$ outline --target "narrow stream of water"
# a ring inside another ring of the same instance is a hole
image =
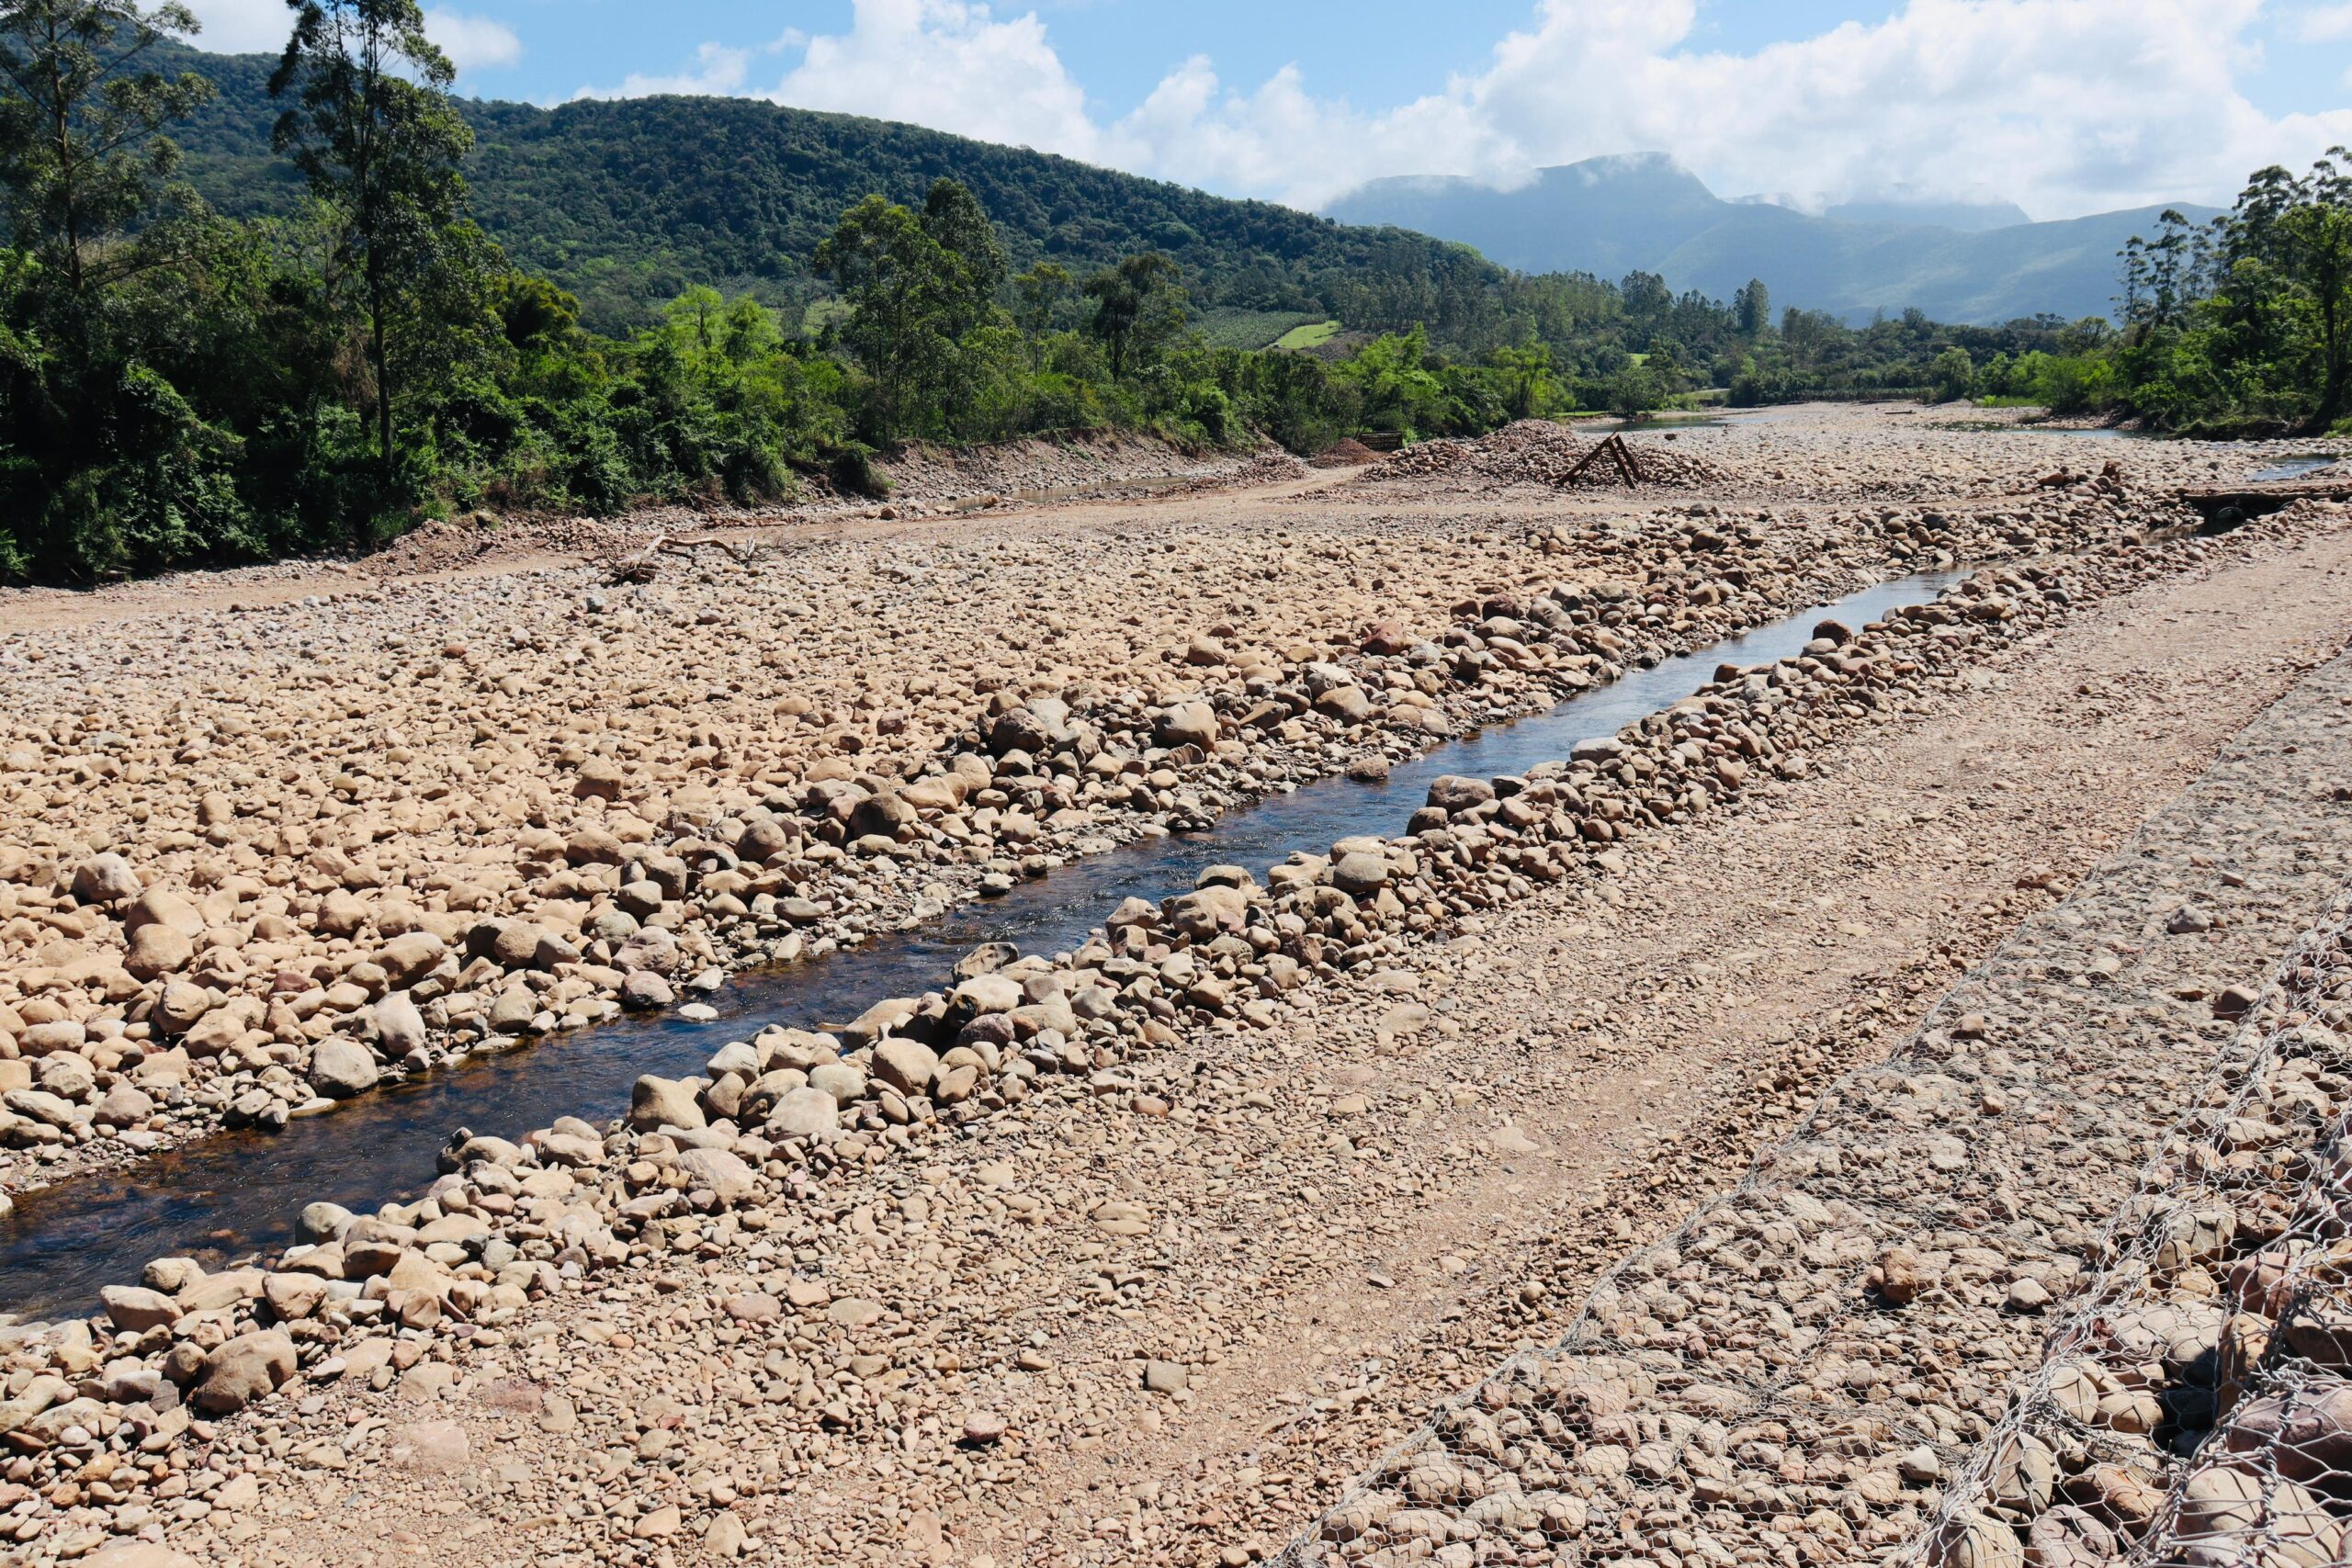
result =
[[[2329,455],[2312,455],[2282,459],[2277,464],[2248,474],[2245,482],[2256,484],[2286,481],[2317,476],[2324,471],[2337,468],[2337,459]],[[2325,476],[2330,481],[2338,477],[2332,472]]]
[[[638,1075],[694,1075],[721,1044],[774,1023],[804,1028],[852,1019],[876,1001],[936,987],[961,956],[981,942],[1010,942],[1026,954],[1071,951],[1127,896],[1155,900],[1191,889],[1204,867],[1236,863],[1261,874],[1296,849],[1320,853],[1342,837],[1400,834],[1439,775],[1512,775],[1671,705],[1710,681],[1718,663],[1765,664],[1799,653],[1825,615],[1856,626],[1934,597],[1966,572],[1927,573],[1879,585],[1621,679],[1532,718],[1478,732],[1396,768],[1381,784],[1332,777],[1233,813],[1206,832],[1145,840],[1071,863],[1002,897],[963,907],[921,927],[789,968],[744,974],[710,999],[720,1020],[695,1025],[671,1017],[621,1021],[492,1056],[352,1100],[333,1113],[292,1122],[281,1134],[219,1133],[119,1172],[88,1176],[17,1198],[14,1215],[0,1221],[0,1311],[36,1315],[88,1311],[101,1285],[134,1280],[151,1258],[185,1254],[212,1265],[290,1243],[300,1207],[323,1199],[364,1212],[418,1191],[436,1178],[435,1157],[453,1128],[514,1136],[570,1113],[599,1121],[623,1111]]]
[[[2239,482],[2256,484],[2281,482],[2303,478],[2335,466],[2338,460],[2334,455],[2318,453],[2282,458],[2270,465],[2248,473]],[[2146,441],[2174,439],[2159,432],[2127,430],[2112,427],[2076,427],[2023,424],[2007,428],[2020,432],[2072,438]]]

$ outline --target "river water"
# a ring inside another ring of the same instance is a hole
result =
[[[1157,900],[1192,888],[1203,868],[1234,863],[1260,873],[1298,850],[1319,853],[1351,835],[1397,836],[1440,775],[1503,776],[1567,756],[1577,740],[1608,736],[1695,693],[1723,662],[1758,666],[1799,653],[1825,615],[1858,626],[1934,597],[1966,573],[1945,571],[1883,583],[1577,695],[1544,714],[1446,743],[1372,784],[1335,776],[1235,811],[1206,831],[1145,840],[1075,862],[997,898],[962,907],[921,926],[815,960],[741,976],[709,999],[719,1020],[696,1025],[672,1017],[622,1020],[462,1065],[349,1101],[332,1113],[293,1121],[282,1133],[221,1132],[115,1173],[96,1174],[17,1197],[14,1214],[0,1222],[0,1311],[36,1315],[90,1311],[101,1285],[134,1280],[151,1258],[188,1255],[211,1267],[290,1244],[300,1207],[323,1199],[363,1212],[415,1194],[437,1177],[435,1156],[455,1127],[514,1137],[567,1114],[600,1121],[624,1111],[638,1075],[692,1076],[721,1044],[772,1024],[808,1028],[852,1019],[880,999],[936,988],[970,948],[996,941],[1046,955],[1073,950],[1127,896]]]

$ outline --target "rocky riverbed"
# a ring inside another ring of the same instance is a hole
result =
[[[1604,1276],[1558,1347],[1517,1358],[1446,1409],[1293,1549],[1294,1562],[1398,1563],[1455,1543],[1482,1547],[1475,1562],[1533,1563],[1668,1548],[1682,1561],[1860,1561],[1934,1537],[1942,1562],[2120,1561],[2159,1510],[2168,1442],[2215,1424],[2215,1384],[2253,1383],[2262,1348],[2215,1348],[2227,1311],[2215,1280],[2236,1257],[2292,1261],[2276,1237],[2289,1208],[2172,1201],[2148,1161],[2197,1171],[2203,1150],[2236,1164],[2312,1113],[2330,1124],[2342,1050],[2281,1032],[2335,1021],[2351,875],[2352,660],[2339,660],[2310,677],[2232,745],[2227,761],[1946,996],[1894,1055],[1842,1079],[1740,1185]],[[1953,1472],[1968,1472],[1962,1505],[1928,1524]],[[2315,1502],[2301,1524],[2317,1538],[2336,1528]],[[2184,1540],[2224,1534],[2189,1509]],[[2041,1396],[2012,1416],[2009,1395],[2021,1381]],[[2202,1416],[2183,1403],[2202,1380]]]
[[[21,1190],[223,1125],[271,1124],[448,1062],[452,1052],[506,1044],[689,998],[734,969],[823,952],[1135,834],[1197,825],[1253,795],[1396,755],[1609,680],[1621,663],[1682,650],[1881,575],[2114,544],[2174,522],[2154,478],[2035,472],[1967,509],[1589,504],[1512,519],[1272,501],[1201,502],[1197,525],[1164,537],[1116,513],[1023,537],[967,539],[942,526],[911,542],[755,535],[622,587],[582,567],[312,594],[289,604],[71,619],[0,645],[19,716],[0,748],[0,787],[17,824],[0,848],[0,1036],[2,1189]],[[1512,429],[1489,439],[1498,464],[1557,448]],[[23,595],[28,620],[77,608]]]
[[[1319,1207],[1372,1200],[1436,1222],[1439,1197],[1544,1145],[1534,1108],[1438,1147],[1416,1126],[1496,1106],[1501,1063],[1534,1073],[1600,1018],[1508,1029],[1479,1005],[1476,931],[1527,911],[1605,932],[1656,855],[1814,791],[1839,757],[1944,709],[1998,705],[2000,666],[2159,585],[2297,556],[2223,705],[2287,678],[2276,659],[2342,648],[2341,602],[2294,583],[2333,570],[2339,510],[2303,505],[2216,542],[2196,538],[2164,492],[2211,458],[2157,447],[2053,476],[2048,438],[1920,433],[1844,410],[1821,418],[1871,452],[1909,446],[1917,469],[1975,468],[1964,506],[1775,499],[1796,464],[1826,491],[1829,444],[1728,432],[1704,497],[1535,496],[1501,509],[1432,497],[1402,515],[1396,482],[1167,501],[866,538],[775,534],[616,594],[587,567],[404,585],[311,606],[28,605],[37,624],[1,654],[39,715],[11,744],[13,799],[92,827],[27,826],[7,925],[20,1085],[7,1101],[30,1179],[128,1158],[231,1116],[291,1115],[467,1049],[585,1023],[623,1001],[664,1006],[735,966],[863,935],[1110,839],[1199,821],[1285,780],[1367,766],[1871,577],[1961,558],[1995,565],[1938,604],[1872,626],[1825,626],[1803,660],[1742,671],[1614,740],[1508,780],[1445,780],[1405,839],[1303,846],[1284,867],[1228,867],[1169,904],[1121,908],[1076,953],[991,955],[850,1028],[718,1041],[700,1078],[645,1081],[625,1123],[484,1130],[421,1202],[304,1216],[314,1243],[250,1270],[165,1262],[110,1292],[103,1317],[13,1335],[6,1530],[44,1561],[142,1536],[272,1561],[322,1551],[290,1528],[405,1531],[453,1560],[522,1561],[493,1518],[536,1529],[530,1561],[750,1551],[794,1561],[1215,1557],[1272,1549],[1347,1474],[1332,1417],[1408,1394],[1388,1372],[1256,1424],[1329,1445],[1306,1472],[1190,1460],[1084,1520],[1087,1458],[1115,1429],[1159,1446],[1266,1335],[1245,1306],[1315,1273]],[[2154,689],[2121,700],[2199,766],[2198,733]],[[152,673],[94,715],[92,674],[108,659]],[[1966,926],[1995,932],[2016,894],[1974,887]],[[2145,781],[2075,809],[2121,821]],[[1470,1280],[1480,1265],[1446,1253],[1434,1280]],[[1250,1426],[1248,1388],[1214,1396]]]

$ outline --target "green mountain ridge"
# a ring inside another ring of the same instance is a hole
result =
[[[1990,325],[2047,312],[2070,319],[2109,312],[2122,242],[2154,228],[2157,209],[2033,224],[2000,204],[1860,204],[1813,216],[1761,200],[1724,200],[1663,154],[1623,154],[1543,171],[1530,186],[1504,192],[1457,178],[1399,177],[1371,182],[1317,215],[1268,202],[1227,198],[1069,159],[892,122],[729,97],[662,96],[541,106],[486,99],[460,100],[479,143],[468,167],[476,216],[523,266],[550,276],[581,297],[591,325],[623,331],[693,283],[752,291],[772,304],[801,307],[829,292],[808,261],[844,209],[870,193],[912,203],[942,175],[969,186],[996,221],[1016,269],[1045,259],[1087,273],[1145,248],[1173,255],[1202,308],[1326,316],[1375,330],[1426,323],[1436,342],[1479,348],[1512,337],[1513,274],[1662,275],[1670,288],[1727,300],[1751,277],[1764,280],[1776,301],[1859,321],[1915,307],[1938,320]],[[232,217],[284,211],[300,197],[299,176],[270,151],[272,57],[171,49],[163,64],[204,72],[219,88],[213,104],[176,130],[192,184]]]
[[[1395,229],[1348,225],[1272,203],[1236,200],[1023,149],[998,146],[908,125],[732,98],[666,96],[614,101],[583,100],[554,107],[469,98],[459,105],[479,140],[467,169],[476,217],[524,267],[545,273],[582,296],[590,323],[609,332],[638,323],[691,283],[750,289],[775,304],[804,303],[827,292],[808,273],[808,258],[845,209],[870,193],[911,204],[942,175],[967,185],[996,220],[1016,268],[1045,259],[1089,272],[1142,249],[1161,249],[1181,263],[1202,305],[1335,317],[1369,325],[1426,323],[1440,341],[1478,340],[1485,296],[1505,285],[1506,272],[1460,245]],[[166,70],[198,69],[216,83],[215,101],[173,132],[186,157],[187,177],[220,211],[240,217],[286,211],[300,198],[300,176],[268,150],[278,107],[266,91],[273,59],[174,48],[158,63]]]

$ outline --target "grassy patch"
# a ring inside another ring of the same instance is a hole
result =
[[[1262,350],[1294,329],[1319,320],[1318,315],[1310,312],[1258,310],[1237,307],[1216,307],[1198,312],[1193,322],[1214,346],[1242,351]]]
[[[1338,321],[1324,321],[1293,327],[1273,343],[1272,347],[1283,350],[1306,350],[1321,346],[1339,335],[1342,329]]]

